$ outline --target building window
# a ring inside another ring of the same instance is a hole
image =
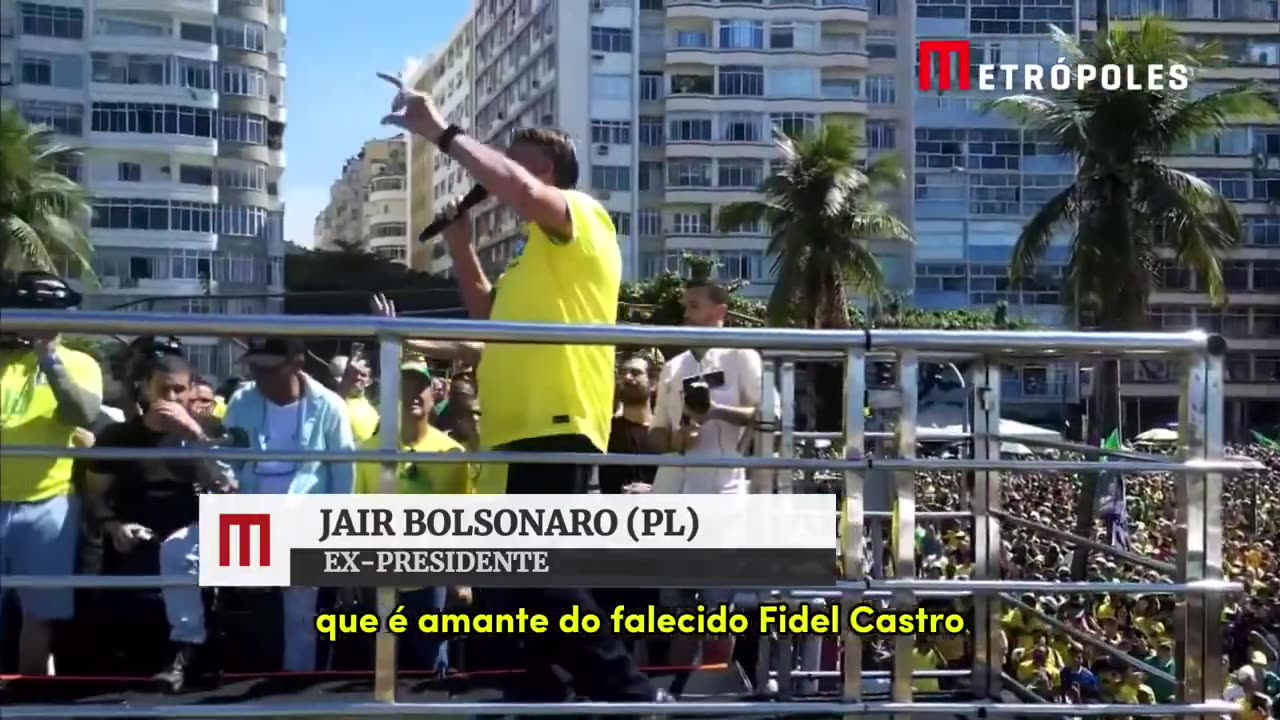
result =
[[[220,92],[232,95],[266,98],[267,94],[267,78],[266,73],[259,69],[237,65],[223,65],[220,69]]]
[[[84,11],[79,8],[45,5],[30,3],[21,3],[21,12],[22,30],[23,34],[68,39],[82,39],[84,35]]]
[[[267,26],[260,23],[219,17],[217,21],[217,39],[219,45],[225,45],[232,48],[257,52],[265,52],[266,44]]]
[[[632,49],[632,31],[628,28],[593,27],[591,29],[591,49],[595,52],[609,52],[630,53]]]
[[[214,110],[184,106],[141,103],[93,103],[91,125],[93,132],[160,134],[207,138],[214,138]]]
[[[616,191],[629,191],[631,183],[631,168],[626,166],[593,165],[592,170],[592,188],[597,190]]]
[[[42,53],[38,54],[24,53],[21,61],[22,83],[26,84],[66,88],[82,88],[84,85],[83,56],[73,55]]]
[[[872,104],[893,104],[896,100],[895,78],[891,76],[879,75],[872,75],[867,77],[867,99]]]
[[[114,53],[92,53],[91,61],[93,82],[100,83],[135,85],[153,85],[162,86],[172,84],[169,59],[163,56]]]
[[[662,225],[661,210],[654,208],[640,208],[637,214],[637,220],[638,234],[644,236],[653,236],[660,235]]]
[[[709,49],[711,46],[711,41],[708,33],[697,31],[678,31],[675,35],[675,47],[681,49]]]
[[[663,76],[662,72],[639,72],[640,88],[640,100],[657,100],[662,98]]]
[[[208,44],[213,43],[214,37],[213,27],[209,25],[181,22],[179,36],[184,41]]]
[[[395,246],[386,246],[374,248],[374,253],[378,256],[390,260],[404,260],[407,256],[405,247],[397,245]]]
[[[229,167],[221,165],[218,169],[218,186],[222,188],[231,189],[254,190],[261,191],[266,189],[267,166],[260,164],[256,164],[245,167]]]
[[[593,120],[591,127],[591,144],[616,145],[631,145],[631,123],[627,121],[609,121]]]
[[[785,112],[783,113],[774,113],[770,118],[772,126],[789,137],[797,137],[816,133],[818,126],[818,119],[815,113]]]
[[[49,127],[58,134],[78,136],[83,135],[83,106],[77,103],[70,103],[47,101],[24,101],[21,105],[21,113],[26,122],[32,125],[41,125]]]
[[[870,149],[891,149],[896,147],[896,127],[891,121],[874,121],[867,121],[865,128],[866,144]]]
[[[757,20],[720,20],[719,25],[719,47],[723,49],[764,49],[764,22]]]
[[[658,146],[663,145],[664,141],[663,124],[663,118],[659,116],[639,116],[639,141],[642,146]]]
[[[626,212],[614,211],[609,211],[609,215],[615,227],[616,234],[621,235],[631,235],[631,214]]]
[[[174,279],[186,279],[191,280],[212,279],[212,253],[208,251],[188,250],[172,250],[170,256],[170,277]]]
[[[674,212],[672,216],[672,234],[679,235],[702,235],[711,233],[711,212],[709,208],[698,212]]]
[[[671,75],[671,95],[685,95],[689,94],[702,95],[713,95],[715,90],[715,80],[713,76],[705,75],[696,75],[675,74]]]
[[[591,74],[590,91],[592,98],[615,100],[631,100],[631,78],[627,75],[603,74]]]
[[[757,188],[763,180],[763,162],[759,160],[747,159],[725,159],[718,162],[718,187],[729,188]]]
[[[659,190],[664,188],[663,163],[655,161],[643,161],[639,162],[638,181],[639,191]]]
[[[264,208],[245,206],[236,206],[220,205],[219,210],[219,220],[217,232],[224,234],[252,237],[260,237],[266,226],[268,211]]]
[[[267,121],[265,117],[257,115],[242,113],[222,113],[219,138],[224,141],[258,145],[266,144],[266,129]]]
[[[202,90],[213,90],[214,67],[212,62],[180,57],[176,61],[176,83],[183,87]]]
[[[673,158],[668,161],[667,170],[667,187],[712,187],[711,177],[712,160],[705,158]]]
[[[668,118],[668,141],[673,142],[710,142],[713,138],[713,120],[708,117],[683,117],[676,116]]]
[[[815,97],[819,93],[820,79],[818,71],[812,68],[770,68],[768,81],[770,97],[802,98]]]
[[[188,165],[184,164],[179,166],[179,183],[184,184],[202,186],[213,186],[213,169],[207,166],[193,165]]]
[[[202,203],[141,199],[127,199],[95,198],[93,205],[92,227],[106,229],[177,231],[213,233],[217,206],[207,203]]]
[[[763,114],[750,112],[728,112],[720,116],[721,139],[730,142],[748,142],[753,143],[762,141]]]
[[[123,182],[141,182],[142,171],[140,163],[128,162],[120,162],[118,165],[118,181]]]
[[[390,223],[380,223],[371,227],[370,236],[374,238],[403,237],[407,234],[407,225],[404,223],[392,222]]]
[[[764,72],[761,66],[736,66],[730,65],[719,68],[719,95],[724,96],[743,96],[760,97],[764,95]]]

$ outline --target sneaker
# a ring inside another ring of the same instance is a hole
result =
[[[163,691],[176,694],[182,692],[187,683],[188,677],[192,670],[199,646],[195,645],[182,643],[178,644],[175,656],[169,668],[153,676],[153,681],[159,685]]]

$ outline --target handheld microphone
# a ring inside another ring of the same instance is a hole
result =
[[[447,207],[437,214],[433,220],[420,234],[418,238],[419,242],[425,242],[437,235],[466,211],[487,199],[489,195],[487,189],[480,185],[475,185],[458,202],[454,211]]]

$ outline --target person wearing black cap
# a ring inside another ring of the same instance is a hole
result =
[[[287,451],[352,450],[355,446],[343,399],[304,372],[305,348],[301,340],[290,338],[252,338],[242,359],[253,380],[241,386],[229,403],[223,423],[228,433],[246,439],[251,449]],[[242,494],[351,494],[354,483],[354,464],[349,462],[322,462],[261,461],[228,463]],[[284,591],[284,670],[302,672],[316,670],[316,635],[314,628],[317,594],[316,588],[295,587]],[[181,646],[201,645],[207,639],[199,587],[165,588],[163,596],[172,627],[172,639]],[[198,573],[198,531],[173,534],[161,547],[162,573]],[[180,686],[177,676],[185,659],[181,654],[173,670],[174,686]]]
[[[472,319],[569,325],[615,325],[623,264],[614,223],[600,202],[575,188],[580,170],[572,138],[561,130],[527,127],[514,132],[505,153],[468,136],[459,125],[449,124],[430,95],[404,88],[398,78],[380,75],[398,89],[386,122],[426,139],[456,161],[495,198],[525,223],[527,235],[495,286],[486,277],[471,239],[471,223],[460,200],[451,204],[446,216],[454,220],[442,230],[465,307]],[[482,449],[533,452],[606,453],[614,407],[614,347],[602,345],[487,343],[479,362],[477,382],[483,417],[479,434]],[[609,635],[546,635],[528,637],[523,645],[530,672],[521,678],[527,687],[508,696],[556,700],[576,694],[597,701],[648,701],[669,699],[649,682],[619,639]],[[585,493],[594,471],[590,464],[507,464],[504,491],[521,494]],[[580,588],[514,591],[498,601],[557,617],[576,608],[587,614],[599,610],[590,593]],[[557,667],[571,675],[571,683],[560,678]]]
[[[93,424],[101,407],[103,383],[101,367],[91,356],[59,345],[57,334],[39,335],[2,334],[0,342],[0,478],[0,573],[22,575],[66,575],[74,572],[80,514],[72,480],[73,460],[68,457],[16,457],[2,451],[5,445],[71,446],[76,429]],[[74,592],[72,588],[16,590],[23,620],[20,641],[19,674],[46,675],[49,667],[52,622],[71,618],[74,608]],[[24,272],[4,291],[3,307],[17,309],[64,310],[78,305],[81,297],[60,278],[45,272]]]

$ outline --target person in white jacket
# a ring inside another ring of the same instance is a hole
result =
[[[652,451],[690,456],[742,457],[749,447],[761,404],[762,386],[762,360],[759,352],[749,349],[696,348],[680,353],[665,365],[659,378],[649,438]],[[743,467],[689,468],[659,465],[651,492],[667,494],[747,495],[750,491],[748,475]],[[685,325],[722,328],[728,311],[728,292],[713,282],[695,280],[687,284],[684,295]],[[674,665],[712,664],[726,662],[733,656],[734,639],[673,638],[669,662]],[[668,592],[664,604],[690,609],[699,603],[709,608],[731,603],[735,594],[726,588]],[[678,695],[686,677],[678,677],[671,690]]]

